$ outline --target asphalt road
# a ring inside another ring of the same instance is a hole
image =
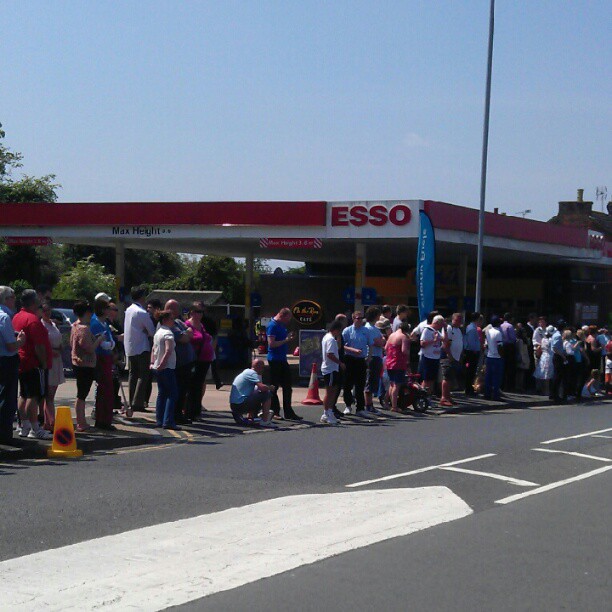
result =
[[[0,465],[0,562],[58,547],[279,498],[310,494],[445,487],[471,507],[471,515],[407,535],[384,540],[237,587],[182,605],[189,610],[351,609],[418,610],[554,610],[561,609],[608,610],[611,598],[610,521],[612,451],[612,403],[491,411],[478,414],[395,418],[338,427],[317,427],[213,439],[147,449],[136,448],[121,454],[97,454],[75,462],[27,461]],[[336,517],[332,510],[320,520],[347,526],[363,523],[363,512],[344,512]],[[281,522],[298,526],[303,519],[298,508]],[[244,513],[245,530],[260,528],[252,523],[251,505]],[[45,568],[32,571],[44,587]],[[301,411],[314,419],[317,409]]]

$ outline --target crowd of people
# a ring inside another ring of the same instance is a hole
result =
[[[485,326],[485,317],[479,312],[472,313],[465,327],[462,313],[454,313],[447,319],[437,311],[430,312],[425,320],[412,327],[409,321],[410,311],[407,305],[387,306],[371,306],[364,312],[337,315],[322,340],[321,370],[325,391],[321,423],[335,424],[355,411],[356,416],[370,419],[381,412],[373,404],[377,397],[382,408],[397,412],[406,412],[406,408],[399,405],[399,392],[412,372],[418,373],[423,385],[432,398],[437,395],[439,407],[449,407],[457,403],[450,392],[460,390],[467,396],[482,395],[485,399],[503,401],[503,392],[529,392],[547,395],[555,403],[612,395],[612,338],[607,329],[591,325],[573,329],[563,320],[556,321],[556,326],[548,325],[546,317],[530,314],[524,323],[515,321],[511,313],[491,316]],[[257,359],[237,377],[232,386],[231,408],[237,423],[256,419],[259,411],[263,412],[262,426],[274,426],[273,419],[280,418],[279,390],[282,390],[284,419],[299,420],[291,405],[292,386],[287,357],[287,346],[292,337],[288,329],[292,311],[283,307],[268,325],[268,362],[270,366],[270,386],[262,383],[263,360]],[[345,408],[341,412],[336,405],[342,392]]]
[[[458,389],[470,397],[481,393],[486,399],[503,400],[502,392],[535,392],[549,396],[556,403],[612,394],[612,339],[607,329],[591,325],[573,329],[563,319],[550,326],[545,316],[529,315],[525,322],[515,322],[510,312],[486,320],[481,313],[472,313],[466,326],[461,313],[455,313],[447,319],[435,310],[413,327],[410,322],[411,312],[406,305],[377,307],[335,316],[321,342],[321,370],[325,393],[321,422],[332,425],[351,414],[370,419],[381,412],[373,404],[377,398],[382,409],[405,412],[398,398],[409,375],[417,372],[426,391],[443,407],[455,405]],[[120,412],[130,419],[136,411],[148,412],[154,378],[158,388],[155,410],[156,426],[172,430],[203,418],[203,403],[209,370],[217,390],[223,386],[217,370],[215,348],[217,327],[202,302],[194,302],[183,319],[181,305],[171,298],[163,305],[156,299],[147,300],[147,287],[139,286],[131,288],[132,301],[121,324],[118,307],[106,293],[98,293],[92,303],[78,300],[72,307],[76,318],[70,329],[70,355],[77,389],[75,402],[76,430],[83,433],[92,427],[112,432],[114,415]],[[54,400],[58,387],[65,382],[62,358],[62,335],[55,320],[48,287],[23,290],[18,312],[14,290],[0,285],[0,444],[11,444],[16,419],[19,436],[50,440],[55,418]],[[275,428],[277,419],[301,421],[292,404],[292,376],[287,357],[294,335],[289,329],[292,316],[290,308],[282,308],[267,325],[267,359],[269,384],[263,384],[266,361],[257,358],[233,380],[229,399],[233,418],[239,423]],[[128,396],[122,399],[121,366],[126,359],[128,368]],[[95,382],[95,407],[88,418],[86,414],[86,400]],[[345,406],[342,411],[336,406],[341,393]]]
[[[163,306],[157,299],[146,301],[147,288],[139,285],[131,290],[132,303],[126,310],[123,325],[118,319],[119,309],[108,294],[98,292],[93,302],[79,300],[72,306],[76,319],[70,328],[70,354],[76,385],[76,430],[83,433],[91,428],[114,431],[113,416],[119,412],[130,419],[136,411],[148,412],[153,378],[157,380],[158,390],[155,412],[157,426],[169,429],[179,429],[181,424],[201,420],[207,375],[210,369],[217,389],[223,386],[216,367],[215,347],[217,328],[202,302],[193,302],[184,321],[181,317],[182,309],[177,300],[170,300]],[[12,288],[0,285],[0,444],[11,444],[16,418],[19,437],[51,439],[55,418],[54,399],[59,385],[65,382],[62,355],[62,336],[59,327],[64,321],[53,319],[50,288],[25,289],[20,296],[20,309],[16,312],[16,295]],[[122,401],[121,364],[128,359],[128,396]],[[95,405],[88,420],[85,402],[95,382]]]

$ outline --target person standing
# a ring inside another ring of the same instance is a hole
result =
[[[410,310],[408,306],[404,304],[399,304],[396,310],[396,315],[392,323],[392,332],[396,332],[399,329],[402,322],[407,321],[410,314]]]
[[[175,411],[175,422],[178,424],[186,424],[191,422],[188,413],[186,403],[189,386],[195,361],[195,353],[191,341],[193,337],[193,330],[186,325],[180,318],[180,304],[175,300],[171,299],[166,302],[164,309],[172,312],[173,316],[173,322],[172,331],[174,335],[175,342],[176,364],[175,372],[177,384],[177,401]]]
[[[534,373],[534,377],[536,382],[536,390],[538,394],[550,396],[550,382],[553,377],[554,368],[553,365],[553,354],[551,344],[551,340],[555,330],[552,325],[547,327],[542,337],[538,339],[538,343],[535,347],[535,356],[536,368]]]
[[[150,363],[151,341],[155,332],[155,328],[150,316],[145,308],[147,289],[143,286],[132,287],[131,294],[133,302],[126,310],[124,324],[124,338],[125,352],[128,359],[129,369],[129,376],[128,380],[130,408],[134,411],[146,411],[145,403],[147,389],[151,376]]]
[[[419,364],[419,373],[427,390],[430,395],[434,392],[440,364],[442,339],[441,331],[446,322],[442,315],[435,315],[430,324],[426,325],[422,330],[420,334],[421,358]]]
[[[77,319],[71,328],[70,339],[72,365],[77,387],[77,398],[75,404],[75,409],[77,425],[76,429],[79,433],[89,429],[85,415],[85,402],[95,378],[96,350],[104,339],[104,334],[94,338],[90,328],[92,309],[87,301],[77,301],[72,308]]]
[[[201,418],[201,414],[204,409],[202,403],[206,388],[206,379],[213,357],[212,337],[207,331],[202,322],[202,318],[204,311],[204,307],[202,302],[194,302],[190,311],[190,316],[186,323],[187,327],[192,330],[191,344],[193,348],[195,356],[195,360],[189,384],[188,393],[188,406],[189,406],[187,418],[193,420],[197,420]]]
[[[268,352],[267,358],[270,369],[270,382],[275,389],[272,395],[271,405],[275,417],[280,418],[280,403],[278,397],[278,390],[282,388],[283,400],[283,411],[285,419],[297,421],[302,420],[302,417],[297,415],[292,408],[292,393],[291,374],[287,358],[287,343],[293,339],[293,333],[287,331],[287,327],[291,319],[291,310],[285,307],[280,309],[267,326]]]
[[[503,317],[503,321],[500,326],[500,330],[502,334],[503,340],[504,377],[502,387],[504,391],[510,391],[514,390],[516,379],[516,364],[517,360],[516,351],[516,332],[514,326],[514,320],[510,312],[506,312]]]
[[[399,388],[405,382],[406,374],[409,369],[410,347],[410,325],[406,320],[400,324],[400,328],[389,336],[385,348],[387,373],[389,377],[390,385],[389,393],[391,401],[391,412],[402,412],[398,407]]]
[[[344,401],[346,406],[344,414],[349,415],[354,400],[356,404],[356,415],[365,418],[370,418],[370,414],[365,409],[365,388],[367,372],[366,358],[368,354],[368,350],[372,342],[372,337],[364,325],[364,319],[362,311],[355,311],[352,316],[352,324],[344,329],[342,333],[345,354],[344,359],[346,364],[344,387]],[[355,392],[353,396],[353,387]]]
[[[325,394],[323,402],[323,413],[320,419],[322,423],[337,425],[338,421],[333,410],[342,382],[342,374],[345,368],[345,364],[340,361],[339,352],[338,340],[341,336],[344,327],[341,321],[334,320],[330,326],[328,333],[322,338],[322,359],[321,372],[323,375],[325,387]]]
[[[172,328],[174,320],[170,309],[157,312],[159,324],[158,328],[154,336],[151,357],[151,369],[155,372],[158,385],[158,392],[156,404],[156,425],[165,429],[174,430],[181,429],[175,422],[175,410],[178,393],[175,371],[176,365],[175,340]]]
[[[563,333],[567,327],[567,323],[563,320],[559,320],[552,336],[551,345],[553,356],[553,377],[550,391],[551,391],[550,399],[558,403],[566,402],[569,389],[568,381],[569,377],[569,363],[563,345]]]
[[[463,318],[461,313],[454,313],[451,318],[451,324],[443,327],[443,347],[440,364],[442,371],[441,398],[439,404],[441,406],[453,406],[455,403],[451,396],[451,383],[458,387],[461,376],[461,360],[463,352],[463,346],[464,342],[461,327],[463,323]]]
[[[42,315],[41,320],[48,333],[51,350],[51,367],[48,371],[48,377],[46,389],[46,394],[43,399],[44,405],[44,428],[49,431],[53,431],[55,419],[55,405],[54,400],[59,385],[65,382],[61,350],[62,350],[62,335],[51,317],[52,309],[48,302],[42,305]]]
[[[52,439],[52,434],[39,426],[38,417],[39,403],[46,394],[44,369],[47,369],[47,346],[49,341],[47,332],[37,315],[39,307],[37,293],[32,289],[25,289],[21,296],[22,309],[13,317],[13,326],[16,332],[23,332],[25,336],[25,341],[19,348],[19,372],[20,394],[18,406],[21,417],[21,429],[19,435],[25,437],[43,439]]]
[[[11,287],[0,286],[0,444],[7,445],[11,444],[13,437],[13,422],[17,409],[17,405],[19,369],[19,359],[17,351],[25,341],[25,332],[16,334],[11,320],[12,312],[15,302],[15,294]]]
[[[218,328],[215,322],[208,314],[206,305],[202,303],[203,311],[202,322],[207,332],[210,334],[211,338],[213,352],[212,353],[212,359],[210,367],[210,371],[217,390],[218,390],[224,386],[220,378],[217,366],[216,352],[218,337]]]
[[[492,316],[489,328],[485,332],[487,352],[486,355],[485,378],[485,384],[484,395],[485,399],[500,401],[501,397],[500,389],[504,373],[504,360],[500,351],[503,350],[504,345],[503,336],[500,327],[501,322],[498,316]]]
[[[103,338],[96,350],[95,380],[97,384],[95,404],[95,428],[107,431],[113,431],[117,428],[112,424],[114,406],[113,365],[113,359],[114,339],[108,321],[110,302],[102,297],[94,301],[94,314],[91,318],[90,327],[93,336]]]
[[[480,360],[482,347],[478,330],[482,322],[482,316],[480,312],[474,312],[471,316],[471,323],[467,326],[464,338],[464,353],[466,369],[465,376],[465,392],[466,396],[474,395],[474,383]]]
[[[365,327],[370,336],[368,345],[369,351],[367,362],[367,369],[365,390],[364,394],[365,398],[365,411],[375,414],[382,414],[373,406],[373,396],[378,393],[383,367],[383,348],[386,343],[386,339],[383,335],[382,331],[375,325],[379,318],[380,314],[380,309],[375,306],[370,306],[366,312],[365,318],[366,320]]]

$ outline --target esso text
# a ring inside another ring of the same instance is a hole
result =
[[[336,206],[332,207],[331,216],[331,226],[347,226],[351,225],[359,227],[369,225],[380,227],[390,223],[397,226],[403,226],[408,224],[411,219],[411,212],[409,206],[404,204],[397,204],[388,209],[383,205],[374,205],[369,208],[363,205],[345,206]]]

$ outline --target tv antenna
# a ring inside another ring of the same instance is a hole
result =
[[[601,186],[603,187],[597,187],[596,190],[596,200],[600,200],[601,206],[601,211],[604,212],[604,209],[605,201],[607,198],[608,191],[606,186]]]
[[[527,217],[525,216],[532,213],[532,210],[530,209],[524,209],[526,210],[519,211],[514,214],[517,215],[521,215],[523,219],[524,218]]]

